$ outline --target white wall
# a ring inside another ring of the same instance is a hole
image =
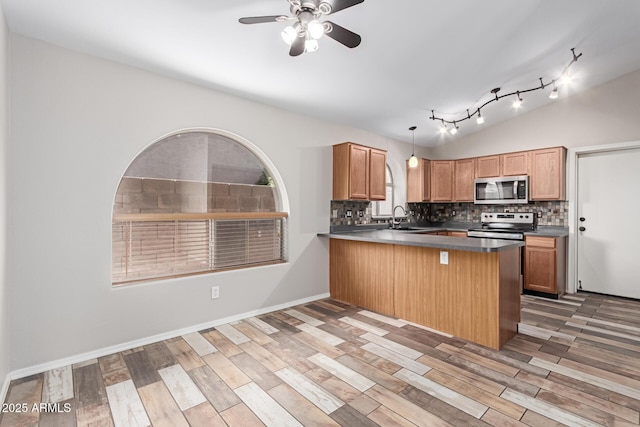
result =
[[[3,385],[9,371],[9,318],[9,289],[6,270],[7,264],[6,236],[7,224],[6,206],[7,188],[6,182],[7,148],[9,136],[9,34],[1,6],[0,8],[0,400],[3,400]]]
[[[331,193],[331,144],[352,141],[388,150],[393,169],[403,168],[412,146],[358,130],[308,118],[118,64],[66,50],[16,35],[11,35],[12,99],[8,210],[11,226],[8,232],[10,280],[15,290],[12,295],[11,366],[14,370],[169,331],[328,292],[328,244],[315,234],[328,231]],[[256,144],[273,162],[285,181],[290,203],[289,242],[289,264],[185,278],[112,289],[110,279],[112,202],[119,180],[131,160],[148,144],[166,133],[189,127],[212,127],[232,132]],[[209,299],[211,285],[220,285],[221,299]],[[399,193],[405,194],[403,181]]]
[[[561,97],[552,103],[508,121],[489,127],[479,132],[458,138],[450,138],[446,144],[427,150],[427,157],[432,159],[461,158],[554,146],[579,147],[640,140],[640,120],[638,120],[638,110],[640,103],[640,71],[636,71],[604,84],[577,94],[566,97]],[[463,127],[477,126],[472,121],[460,125],[463,134]],[[509,108],[508,102],[504,101],[503,108]]]

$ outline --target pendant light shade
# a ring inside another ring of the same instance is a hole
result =
[[[412,133],[412,154],[409,159],[408,161],[409,167],[413,168],[417,167],[419,163],[418,159],[415,155],[414,153],[415,145],[415,132],[416,126],[413,126],[408,129],[413,132]]]

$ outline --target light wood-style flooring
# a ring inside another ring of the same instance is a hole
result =
[[[0,419],[0,426],[225,426],[405,426],[474,426],[478,425],[529,426],[619,426],[640,424],[640,302],[592,294],[575,294],[556,301],[527,296],[522,296],[522,320],[518,335],[499,352],[332,300],[318,301],[202,331],[13,381],[10,386],[4,408],[12,404],[28,404],[28,412],[5,412]]]

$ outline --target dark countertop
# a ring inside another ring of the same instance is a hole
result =
[[[536,231],[528,232],[525,233],[526,236],[531,236],[552,237],[565,237],[569,235],[569,227],[553,226],[538,226]]]
[[[385,229],[371,230],[364,229],[356,231],[341,232],[320,233],[319,236],[328,238],[360,241],[377,243],[416,246],[440,249],[455,250],[477,252],[496,252],[513,249],[524,246],[524,241],[515,241],[491,239],[438,236],[419,233],[434,231],[442,231],[446,229],[442,227],[420,227],[419,229],[406,231]],[[455,228],[459,230],[462,228]]]
[[[450,222],[445,223],[434,223],[422,225],[416,225],[415,223],[401,224],[408,227],[421,229],[418,231],[466,231],[471,228],[480,228],[480,224],[476,223]],[[569,228],[560,226],[541,226],[537,227],[536,231],[525,232],[525,235],[530,236],[553,237],[565,237],[569,235]],[[376,224],[356,225],[331,227],[330,233],[359,232],[366,230],[389,230],[389,224]]]

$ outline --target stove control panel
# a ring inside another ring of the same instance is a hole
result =
[[[523,213],[503,213],[481,213],[481,222],[486,224],[487,223],[495,223],[518,224],[534,224],[535,220],[535,214],[531,212]]]

